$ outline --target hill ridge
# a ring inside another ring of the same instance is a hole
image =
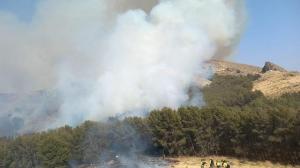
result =
[[[208,67],[212,69],[216,75],[235,75],[233,76],[239,75],[245,76],[246,75],[257,75],[258,79],[253,82],[253,91],[258,90],[262,92],[265,96],[272,97],[276,97],[280,96],[284,94],[300,92],[300,72],[288,71],[278,65],[275,64],[268,61],[266,62],[264,67],[261,67],[250,65],[214,59],[207,62]]]

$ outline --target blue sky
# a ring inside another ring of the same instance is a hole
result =
[[[38,0],[0,0],[0,10],[2,10],[10,12],[16,14],[21,20],[26,21],[30,21],[31,17],[34,13],[35,9],[35,5]]]
[[[244,63],[259,65],[263,65],[266,60],[277,63],[290,70],[300,70],[300,0],[247,0],[246,4],[248,15],[248,20],[245,32],[242,38],[237,52],[233,58],[233,60]]]
[[[262,66],[265,61],[271,61],[277,63],[290,70],[300,70],[300,0],[246,0],[246,5],[248,16],[248,20],[244,34],[241,39],[238,49],[235,53],[232,60],[239,62],[244,63]],[[18,16],[22,21],[30,21],[32,14],[34,13],[35,5],[38,0],[0,0],[0,10],[10,11]]]

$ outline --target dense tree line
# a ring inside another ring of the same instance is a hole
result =
[[[182,107],[178,109],[165,108],[152,111],[146,118],[134,117],[127,118],[120,120],[112,117],[108,123],[87,121],[78,127],[72,128],[68,126],[45,132],[19,136],[15,138],[4,137],[0,139],[0,167],[22,168],[41,167],[51,168],[56,167],[68,167],[72,165],[86,163],[98,163],[110,158],[117,153],[127,154],[131,152],[164,155],[223,155],[241,157],[252,159],[276,161],[295,164],[300,162],[300,93],[287,94],[277,98],[267,98],[257,91],[252,92],[252,81],[258,77],[252,76],[215,76],[211,85],[203,88],[203,95],[206,105],[202,107]]]

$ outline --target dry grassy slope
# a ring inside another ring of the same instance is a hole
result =
[[[254,66],[223,61],[215,60],[213,60],[208,62],[208,67],[213,69],[216,74],[223,75],[248,75],[246,74],[258,75],[260,76],[258,80],[254,81],[254,85],[253,90],[258,90],[265,94],[267,96],[272,97],[276,97],[286,93],[291,93],[300,92],[300,73],[298,72],[287,72],[273,71],[269,71],[265,73],[261,73],[262,68]]]
[[[286,93],[291,93],[300,92],[300,75],[299,73],[295,73],[287,72],[289,73],[284,72],[274,71],[269,71],[261,76],[259,79],[254,82],[254,85],[253,90],[259,90],[268,96],[275,97],[279,96]]]
[[[250,74],[254,75],[256,74],[260,74],[261,70],[261,68],[259,67],[243,64],[235,63],[226,61],[216,60],[212,60],[208,62],[207,61],[209,68],[210,68],[216,73],[222,75],[245,75]]]

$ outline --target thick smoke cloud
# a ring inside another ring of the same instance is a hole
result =
[[[188,89],[194,82],[196,77],[205,73],[202,68],[204,62],[214,57],[223,57],[228,55],[238,40],[243,26],[243,2],[238,0],[159,0],[109,0],[43,0],[38,3],[36,11],[31,22],[22,22],[10,13],[0,13],[0,92],[12,92],[17,93],[31,92],[37,90],[57,90],[62,100],[57,119],[53,123],[53,127],[64,124],[75,125],[85,120],[99,120],[119,114],[139,112],[167,106],[175,108],[189,102]]]

